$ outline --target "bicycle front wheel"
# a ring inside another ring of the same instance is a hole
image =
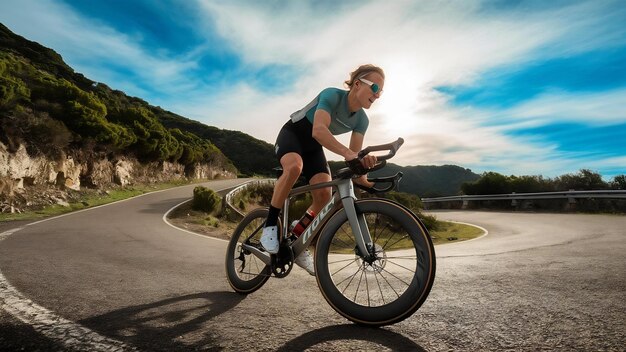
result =
[[[226,272],[229,283],[234,290],[239,293],[246,294],[253,292],[262,287],[269,278],[271,274],[271,268],[249,251],[243,248],[241,244],[245,244],[260,248],[260,238],[262,234],[264,224],[269,210],[264,209],[256,209],[246,215],[235,230],[229,242],[226,255]]]
[[[425,302],[434,281],[435,271],[435,257],[434,248],[427,230],[418,218],[409,210],[394,202],[382,199],[367,199],[354,202],[358,216],[363,216],[371,235],[375,256],[371,259],[366,261],[359,252],[345,210],[340,211],[333,215],[323,230],[317,245],[315,262],[318,284],[326,300],[339,313],[350,320],[363,325],[378,326],[396,323],[405,319],[414,313]]]

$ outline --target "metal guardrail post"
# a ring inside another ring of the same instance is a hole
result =
[[[567,209],[570,210],[574,210],[576,207],[576,199],[569,194],[568,193],[568,198]],[[571,189],[570,188],[569,192],[575,192],[575,190]]]

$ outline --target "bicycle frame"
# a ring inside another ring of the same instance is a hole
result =
[[[372,240],[364,216],[357,214],[354,203],[356,199],[354,191],[354,185],[351,179],[339,178],[331,181],[313,185],[302,186],[292,189],[284,205],[282,219],[283,219],[282,228],[283,238],[288,232],[288,215],[290,199],[295,196],[309,192],[316,189],[331,187],[336,190],[333,194],[330,201],[324,206],[297,240],[290,245],[296,257],[304,251],[319,234],[330,217],[330,215],[334,214],[343,208],[346,211],[350,226],[359,250],[362,253],[365,260],[369,259],[372,246]],[[242,247],[252,253],[267,265],[271,265],[271,258],[269,254],[251,245],[242,244]]]

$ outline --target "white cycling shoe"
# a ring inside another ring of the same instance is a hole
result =
[[[266,251],[272,254],[277,254],[279,250],[278,230],[278,226],[269,226],[263,228],[263,233],[260,239],[261,244]]]
[[[307,271],[310,275],[315,276],[314,264],[313,257],[308,249],[307,249],[299,255],[295,260],[295,264]]]

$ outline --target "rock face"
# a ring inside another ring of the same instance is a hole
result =
[[[186,167],[178,163],[164,162],[154,162],[143,164],[136,159],[125,156],[118,156],[111,160],[104,156],[96,158],[81,157],[80,163],[75,156],[64,154],[53,160],[38,156],[32,157],[28,154],[25,146],[21,145],[15,153],[10,153],[4,144],[0,143],[0,205],[4,205],[2,209],[11,208],[18,195],[29,188],[48,189],[56,191],[69,189],[78,191],[82,187],[104,189],[114,185],[127,186],[136,183],[154,183],[188,179],[236,178],[236,173],[228,170],[218,165],[198,164]]]

